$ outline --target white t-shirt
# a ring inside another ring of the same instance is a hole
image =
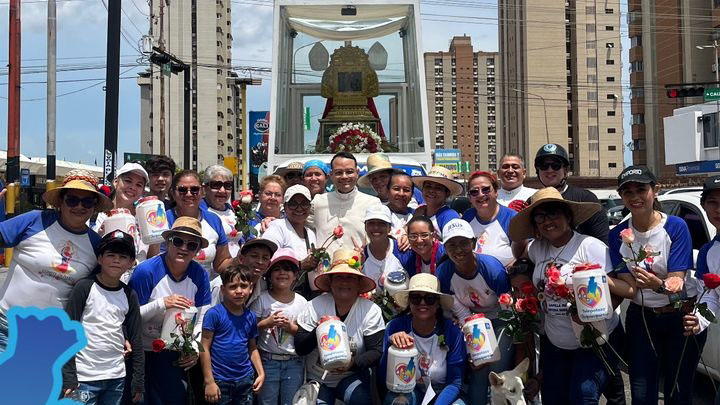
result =
[[[347,315],[344,322],[346,326],[352,352],[355,357],[365,351],[363,338],[385,330],[385,322],[383,318],[381,309],[371,301],[358,297]],[[337,316],[334,299],[331,294],[323,294],[310,301],[296,321],[300,327],[307,331],[313,331],[320,318],[327,315],[332,316]],[[306,359],[307,379],[320,381],[325,372],[320,363],[317,348]],[[353,371],[338,373],[328,371],[323,383],[334,388],[344,378],[352,375]]]
[[[307,305],[307,300],[299,294],[295,294],[294,299],[289,303],[284,303],[279,301],[272,297],[267,290],[261,294],[259,298],[252,303],[250,310],[254,312],[259,320],[265,318],[278,311],[282,311],[282,313],[292,321],[296,320],[299,314],[304,310]],[[294,338],[290,333],[278,327],[259,329],[258,347],[263,351],[275,354],[290,355],[295,355]]]
[[[532,188],[521,185],[513,190],[505,190],[503,187],[498,190],[497,202],[504,206],[508,207],[510,203],[515,200],[527,201],[537,190],[537,189]]]
[[[509,226],[511,219],[518,213],[508,208],[501,205],[498,213],[494,219],[488,222],[481,221],[477,214],[477,210],[473,208],[468,209],[463,215],[463,219],[470,224],[477,239],[475,253],[480,253],[490,255],[498,259],[504,266],[508,266],[514,259],[511,246],[511,241],[509,237]]]
[[[262,237],[275,243],[280,248],[289,248],[293,250],[297,259],[301,261],[305,259],[309,254],[308,247],[316,243],[316,239],[315,232],[309,228],[305,227],[307,234],[307,240],[296,232],[292,225],[287,218],[283,218],[272,220]]]
[[[574,232],[572,237],[566,245],[558,248],[553,246],[545,240],[533,240],[528,249],[529,258],[535,265],[533,276],[533,284],[542,292],[546,282],[545,271],[548,263],[553,262],[558,266],[562,276],[569,288],[572,288],[572,273],[576,265],[585,263],[598,264],[609,274],[613,271],[607,246],[598,239]],[[572,350],[580,348],[580,344],[572,327],[572,320],[567,311],[570,304],[567,299],[552,297],[546,295],[545,300],[540,302],[542,310],[545,314],[544,325],[546,334],[554,346],[567,350]],[[608,332],[612,332],[619,322],[618,312],[613,312],[612,318],[605,321]]]
[[[236,230],[235,226],[237,222],[237,218],[232,208],[228,205],[226,205],[226,210],[220,211],[208,206],[208,211],[209,211],[217,215],[221,220],[228,243],[230,254],[233,257],[237,256],[240,249],[239,241],[241,240],[242,234]]]
[[[365,275],[371,278],[375,281],[378,291],[383,288],[385,276],[394,271],[405,271],[401,263],[393,253],[394,246],[391,239],[385,258],[382,260],[377,259],[372,253],[369,247],[366,246],[364,251],[365,261],[362,266],[362,270]]]
[[[405,226],[414,215],[414,210],[408,210],[407,214],[402,214],[391,211],[391,230],[390,234],[396,239],[397,239],[401,236],[406,234]]]

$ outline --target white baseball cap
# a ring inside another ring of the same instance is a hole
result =
[[[384,205],[376,205],[371,206],[367,208],[365,217],[364,222],[374,219],[381,220],[389,224],[392,224],[391,217],[391,213],[388,207]]]
[[[285,203],[289,202],[294,196],[299,194],[305,197],[308,201],[312,201],[311,193],[307,187],[303,185],[297,184],[299,185],[294,185],[288,188],[285,193],[284,198]]]
[[[146,185],[149,181],[149,177],[147,172],[141,164],[135,163],[125,163],[116,173],[116,178],[124,174],[129,173],[134,173],[140,176],[145,179]]]
[[[443,239],[443,244],[447,243],[451,239],[455,237],[462,237],[470,239],[475,238],[475,235],[471,226],[467,221],[460,219],[456,218],[451,220],[444,226],[442,231]]]

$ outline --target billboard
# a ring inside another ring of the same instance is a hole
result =
[[[260,170],[260,166],[267,161],[268,155],[268,148],[269,126],[270,119],[268,111],[249,111],[249,128],[247,140],[247,144],[245,148],[248,154],[247,160],[248,164],[250,185],[254,192],[258,192],[259,186],[258,174]]]

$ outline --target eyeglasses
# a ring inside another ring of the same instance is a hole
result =
[[[89,209],[93,208],[96,205],[98,201],[97,197],[90,197],[80,198],[76,196],[70,195],[66,195],[64,199],[65,204],[69,207],[72,208],[76,207],[80,203],[84,209]]]
[[[537,169],[542,170],[542,171],[547,170],[552,167],[552,170],[556,171],[560,170],[563,166],[560,162],[554,161],[544,161],[546,162],[542,162],[537,165]]]
[[[226,191],[227,190],[231,190],[233,187],[233,182],[229,181],[224,182],[220,181],[211,181],[206,183],[206,184],[210,189],[215,190],[219,190],[224,187]]]
[[[177,236],[173,236],[168,239],[169,243],[170,241],[174,247],[179,248],[183,247],[183,245],[188,249],[186,250],[194,251],[198,249],[199,245],[200,244],[196,241],[186,241],[186,240],[182,238]]]
[[[181,186],[176,188],[177,192],[181,195],[184,195],[188,193],[189,190],[190,194],[194,196],[199,194],[200,190],[200,186],[193,186],[189,187],[183,186]]]
[[[407,235],[409,240],[412,241],[422,240],[426,240],[431,238],[432,234],[428,232],[424,232],[426,233],[411,233]]]
[[[491,192],[492,188],[488,186],[484,186],[486,187],[478,188],[474,188],[468,191],[468,195],[475,197],[479,196],[480,194],[484,195],[488,195]]]
[[[438,296],[434,294],[427,294],[423,295],[417,294],[409,294],[409,302],[413,305],[420,305],[424,301],[426,305],[434,305],[438,300]]]
[[[280,193],[274,193],[270,191],[264,191],[262,194],[267,198],[275,198],[280,199],[284,196]]]
[[[292,180],[302,178],[302,172],[292,171],[291,172],[287,172],[284,176],[285,179],[288,180]]]
[[[311,203],[307,201],[299,202],[301,203],[290,201],[285,205],[290,209],[293,210],[300,208],[304,210],[310,209]]]
[[[541,224],[548,220],[550,221],[558,219],[562,214],[561,212],[557,211],[553,211],[549,212],[545,212],[533,213],[532,217],[535,224]]]

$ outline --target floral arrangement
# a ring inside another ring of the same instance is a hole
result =
[[[174,332],[170,333],[171,339],[169,342],[159,338],[152,341],[152,350],[155,352],[160,352],[163,350],[167,350],[179,352],[181,357],[193,356],[204,351],[203,346],[198,344],[199,333],[193,335],[194,321],[186,320],[183,316],[182,312],[178,312],[175,316],[175,327]]]
[[[514,296],[507,293],[501,294],[498,300],[501,307],[499,314],[500,319],[507,322],[506,328],[515,344],[526,343],[528,338],[534,333],[538,331],[540,321],[539,314],[539,301],[534,295],[534,287],[530,282],[526,282],[521,287],[519,293]]]
[[[373,131],[368,125],[359,123],[345,123],[330,136],[327,151],[333,153],[344,151],[356,153],[369,153],[384,152],[382,145],[383,141],[380,136]]]
[[[240,232],[245,236],[257,236],[257,231],[254,227],[250,225],[250,221],[256,217],[256,211],[252,209],[253,194],[252,190],[244,190],[240,192],[240,199],[233,201],[231,205],[235,213],[237,221],[236,220],[235,229]]]

